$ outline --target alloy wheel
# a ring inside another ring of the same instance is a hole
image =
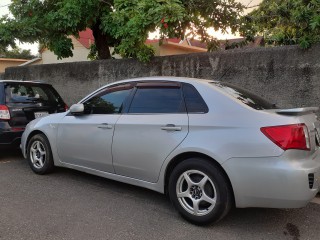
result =
[[[35,168],[39,169],[43,168],[44,164],[45,164],[46,156],[46,150],[43,144],[39,141],[34,141],[31,146],[30,149],[30,158],[32,163]]]
[[[203,216],[209,214],[214,208],[216,204],[217,196],[217,192],[214,184],[207,174],[197,170],[188,170],[181,174],[177,181],[176,188],[176,194],[179,202],[182,207],[188,212],[193,215],[198,216]]]

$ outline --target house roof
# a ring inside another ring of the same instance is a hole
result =
[[[165,45],[170,46],[172,46],[176,48],[187,50],[191,50],[193,52],[205,52],[208,50],[205,48],[201,48],[193,46],[186,44],[176,43],[172,42],[168,42],[166,43],[165,44]]]
[[[21,64],[18,66],[24,66],[32,64],[37,62],[43,59],[41,58],[37,57],[39,58],[35,58]]]
[[[79,32],[79,36],[80,37],[76,38],[85,48],[89,49],[90,47],[94,42],[94,38],[93,33],[91,29],[87,28],[86,30]],[[207,47],[206,43],[196,39],[186,39],[187,43],[190,47],[194,47],[198,48],[207,49]],[[245,40],[243,39],[245,38],[235,38],[237,39],[219,40],[221,49],[226,49],[227,47],[226,41],[228,44],[237,43]],[[256,47],[263,44],[263,38],[259,37],[257,37],[253,43],[248,43],[248,45],[244,48],[249,48]],[[164,39],[165,43],[169,43],[168,44],[172,43],[182,45],[183,40],[179,38],[167,38],[169,39]],[[150,44],[157,43],[161,40],[159,39],[147,39],[145,44]]]
[[[167,38],[169,39],[164,39],[164,41],[169,42],[178,43],[182,40],[179,38]],[[161,40],[159,39],[147,39],[146,42],[146,44],[157,43]]]
[[[93,33],[91,29],[88,28],[84,31],[79,32],[79,38],[76,39],[86,48],[89,49],[92,43],[93,45],[94,41],[94,38]],[[198,40],[190,40],[189,43],[190,46],[204,48],[206,49],[206,44],[204,43],[202,43]],[[167,42],[179,44],[182,40],[179,38],[167,38],[169,39],[164,39],[166,43]],[[147,39],[146,41],[146,45],[147,44],[157,43],[161,40],[157,39]]]
[[[220,49],[225,50],[229,49],[229,45],[240,43],[246,40],[244,39],[246,38],[234,38],[236,39],[218,40],[220,43]],[[194,47],[196,48],[207,49],[207,47],[206,43],[196,39],[186,39],[186,44],[184,44],[184,46]],[[264,40],[263,37],[256,37],[254,41],[255,42],[248,42],[247,45],[246,45],[241,48],[251,48],[260,46],[264,44]],[[175,38],[171,38],[169,39],[165,39],[165,42],[172,45],[173,42],[176,45],[183,45],[181,40],[182,39]],[[151,40],[149,39],[145,42],[148,44],[155,43],[159,42],[159,39],[153,39]]]
[[[191,46],[202,48],[207,49],[207,46],[205,42],[201,42],[200,40],[192,39],[188,39],[188,42],[189,40]]]
[[[90,47],[94,42],[94,38],[93,33],[91,29],[87,28],[86,30],[79,32],[79,37],[72,36],[79,42],[79,43],[85,47],[85,48],[90,49]],[[47,50],[47,48],[43,48],[38,52],[42,53],[45,50]]]
[[[21,62],[21,63],[29,61],[30,60],[25,59],[21,59],[7,58],[0,58],[0,61],[15,62]]]
[[[229,45],[235,44],[235,48],[236,47],[239,47],[236,44],[239,43],[246,41],[244,40],[246,39],[242,37],[242,38],[229,39],[225,40],[220,40],[220,48],[223,49],[227,50],[229,49],[228,45],[231,46]],[[245,45],[241,47],[243,48],[252,48],[262,46],[264,45],[264,38],[262,37],[255,37],[253,42],[249,42]]]
[[[90,47],[94,42],[94,38],[93,33],[91,29],[88,28],[84,31],[79,32],[79,38],[76,39],[86,48],[89,49]]]
[[[201,40],[192,39],[194,40],[189,39],[185,39],[187,40],[187,45],[192,46],[190,47],[195,47],[200,48],[207,49],[206,44],[200,41]],[[168,38],[163,40],[167,43],[174,43],[179,44],[184,40],[182,40],[179,38]],[[147,39],[146,42],[146,44],[158,43],[161,40],[157,39]]]

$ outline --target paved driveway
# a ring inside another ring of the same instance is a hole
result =
[[[186,222],[176,213],[165,196],[152,191],[120,183],[68,169],[57,169],[53,174],[42,176],[32,173],[27,163],[18,152],[12,152],[6,153],[2,151],[0,155],[0,239],[73,239],[77,240],[84,239],[174,239],[239,239],[243,240],[252,239],[320,239],[320,205],[311,202],[306,208],[289,210],[281,209],[235,209],[226,218],[216,225],[204,227],[197,227]]]

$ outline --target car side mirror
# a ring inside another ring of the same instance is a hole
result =
[[[84,105],[82,104],[73,104],[70,108],[70,113],[74,115],[79,115],[84,113]]]

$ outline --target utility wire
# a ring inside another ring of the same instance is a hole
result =
[[[248,7],[253,1],[254,0],[250,0],[248,4],[247,3],[246,8],[248,8]]]
[[[257,4],[255,5],[249,6],[253,1],[254,0],[250,0],[246,6],[245,9],[249,9],[257,7],[261,6],[259,5],[261,4]]]

